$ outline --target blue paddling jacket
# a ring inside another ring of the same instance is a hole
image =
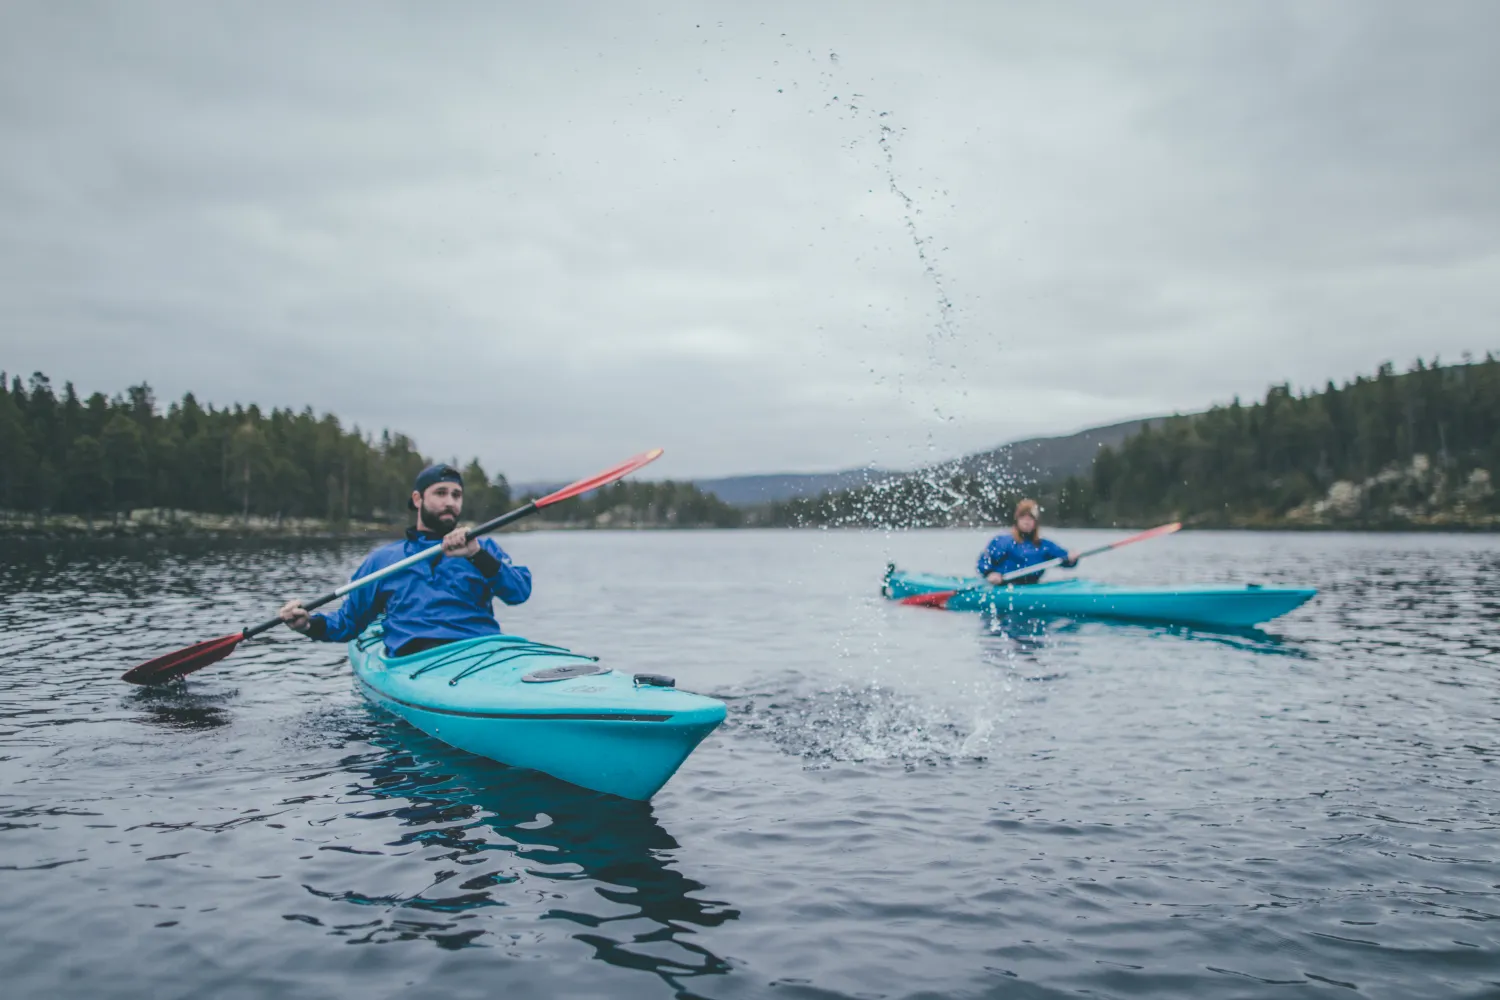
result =
[[[311,615],[308,635],[315,640],[346,641],[356,638],[381,612],[386,615],[384,640],[388,650],[396,651],[414,639],[459,639],[496,634],[502,631],[491,606],[494,597],[511,606],[525,602],[531,594],[532,582],[529,568],[513,565],[510,557],[490,538],[480,538],[480,551],[470,558],[439,557],[432,562],[414,566],[346,595],[342,606],[332,613]],[[409,528],[405,539],[389,543],[373,551],[350,578],[358,578],[441,543],[441,538]]]
[[[992,572],[1007,573],[1032,565],[1054,559],[1067,559],[1068,553],[1060,545],[1041,537],[1035,542],[1027,540],[1017,540],[1013,532],[1006,532],[991,540],[979,557],[977,565],[979,575],[983,577]],[[1041,578],[1042,572],[1034,575],[1020,578],[1011,582],[1022,584],[1037,583]]]

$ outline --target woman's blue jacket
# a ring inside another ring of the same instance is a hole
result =
[[[1067,558],[1068,553],[1062,547],[1048,539],[1040,538],[1034,543],[1028,540],[1017,540],[1012,532],[1007,531],[991,540],[979,557],[977,567],[981,577],[993,572],[1006,573],[1049,560]],[[1034,583],[1040,580],[1042,573],[1035,574],[1011,582],[1020,583]]]

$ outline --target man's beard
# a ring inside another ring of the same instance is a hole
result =
[[[435,512],[424,505],[422,509],[422,522],[426,530],[431,533],[445,535],[450,532],[457,526],[458,515],[445,512]]]

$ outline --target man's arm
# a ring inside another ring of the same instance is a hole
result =
[[[480,539],[479,549],[469,560],[488,582],[492,594],[508,605],[521,604],[529,598],[532,587],[532,577],[528,567],[513,565],[508,554],[490,539]]]
[[[378,615],[383,605],[379,584],[363,587],[346,595],[341,606],[329,614],[310,614],[302,607],[300,599],[290,601],[280,610],[280,617],[290,628],[318,641],[348,641],[358,636]],[[356,579],[379,568],[373,557],[366,560],[350,579]]]
[[[445,557],[466,557],[488,583],[491,594],[509,605],[521,604],[530,597],[531,590],[531,575],[528,568],[514,566],[510,558],[498,544],[487,538],[474,539],[468,537],[467,528],[457,528],[444,537],[442,545]]]

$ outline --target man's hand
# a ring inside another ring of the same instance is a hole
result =
[[[468,532],[466,528],[457,528],[444,537],[442,544],[443,553],[445,557],[471,557],[480,550],[478,539],[468,539]]]
[[[985,579],[990,583],[996,585],[1003,585],[1005,581],[1003,575],[998,572],[991,572],[986,575]]]
[[[299,599],[293,599],[285,604],[280,610],[279,615],[280,619],[295,631],[305,634],[310,630],[310,614],[302,605]]]

